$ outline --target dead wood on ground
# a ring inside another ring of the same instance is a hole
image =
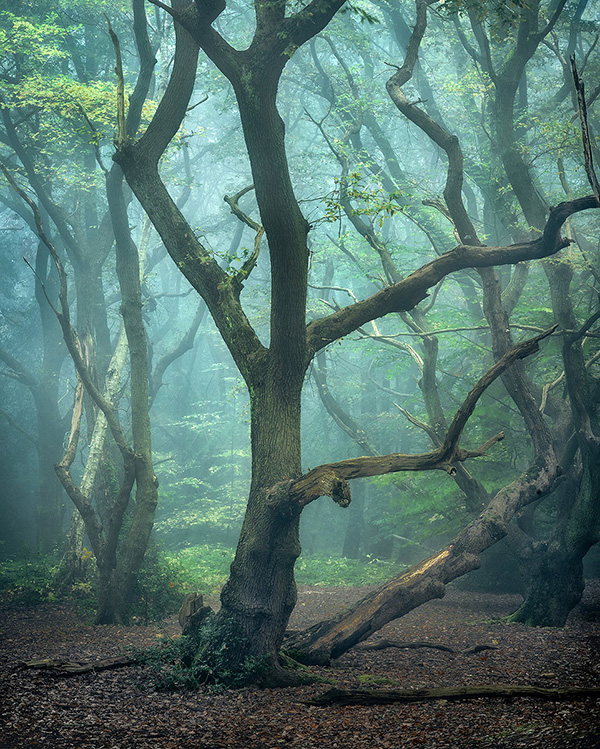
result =
[[[324,707],[332,705],[367,705],[414,702],[425,700],[457,700],[490,697],[533,697],[551,700],[557,700],[578,697],[600,697],[600,687],[582,688],[576,687],[554,688],[545,688],[534,686],[497,684],[492,685],[396,690],[352,690],[333,688],[319,696],[303,702],[305,704]]]
[[[29,668],[40,669],[50,671],[53,675],[68,676],[72,676],[81,674],[92,671],[101,671],[116,668],[133,664],[135,660],[126,656],[119,656],[110,658],[87,662],[70,661],[48,658],[26,661],[21,664],[21,668]]]

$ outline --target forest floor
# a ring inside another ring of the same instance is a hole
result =
[[[120,655],[130,647],[153,645],[180,633],[175,616],[162,622],[127,627],[113,626],[93,627],[71,607],[63,604],[45,604],[34,607],[4,606],[0,618],[0,748],[7,749],[42,747],[49,749],[217,749],[228,747],[243,749],[378,749],[529,748],[550,749],[588,749],[600,746],[600,699],[578,698],[556,701],[533,698],[483,698],[454,702],[444,700],[373,706],[319,707],[302,704],[330,688],[332,683],[274,690],[252,688],[216,693],[206,690],[170,693],[154,691],[148,670],[137,665],[63,678],[52,677],[45,671],[19,668],[19,662],[44,657],[84,660]],[[372,638],[440,644],[452,648],[453,653],[429,648],[368,651],[353,649],[327,669],[312,669],[344,688],[397,688],[495,684],[600,687],[600,579],[588,583],[582,603],[572,612],[565,629],[535,628],[499,621],[519,605],[519,596],[472,593],[450,587],[444,599],[428,603],[386,627]],[[290,624],[297,629],[329,616],[365,593],[366,589],[306,587],[299,590],[299,601]],[[495,647],[473,654],[461,652],[478,645]]]

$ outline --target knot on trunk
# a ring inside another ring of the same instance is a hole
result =
[[[344,478],[340,476],[332,466],[324,465],[312,470],[292,483],[290,487],[290,496],[301,508],[322,496],[328,496],[341,507],[348,507],[351,501],[351,492],[349,484]]]
[[[267,502],[271,507],[282,508],[287,507],[295,511],[301,511],[305,506],[322,496],[328,496],[341,507],[347,508],[351,501],[351,491],[349,483],[342,477],[338,475],[334,468],[328,465],[324,465],[309,471],[298,479],[281,481],[271,487],[267,491]]]
[[[347,481],[336,476],[332,481],[331,491],[330,496],[333,501],[342,507],[346,508],[350,505],[351,499],[351,492],[350,487]]]

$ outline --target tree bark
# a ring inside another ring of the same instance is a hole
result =
[[[247,658],[256,658],[276,672],[279,650],[290,615],[296,603],[296,587],[293,574],[295,562],[300,553],[298,531],[301,508],[282,507],[269,499],[267,489],[280,482],[289,483],[289,478],[300,474],[300,387],[284,389],[267,375],[263,386],[254,389],[251,401],[252,480],[245,518],[229,578],[221,594],[221,608],[214,618],[216,635],[212,644],[216,650],[229,648],[228,666],[240,670]],[[202,633],[198,630],[187,633],[198,639]]]

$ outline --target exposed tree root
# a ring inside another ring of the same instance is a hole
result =
[[[358,650],[381,650],[389,648],[406,649],[431,648],[455,654],[470,655],[487,650],[493,650],[498,649],[493,646],[487,645],[478,645],[463,651],[457,651],[450,647],[445,645],[427,642],[405,642],[383,639],[373,643],[363,643],[354,647]]]

